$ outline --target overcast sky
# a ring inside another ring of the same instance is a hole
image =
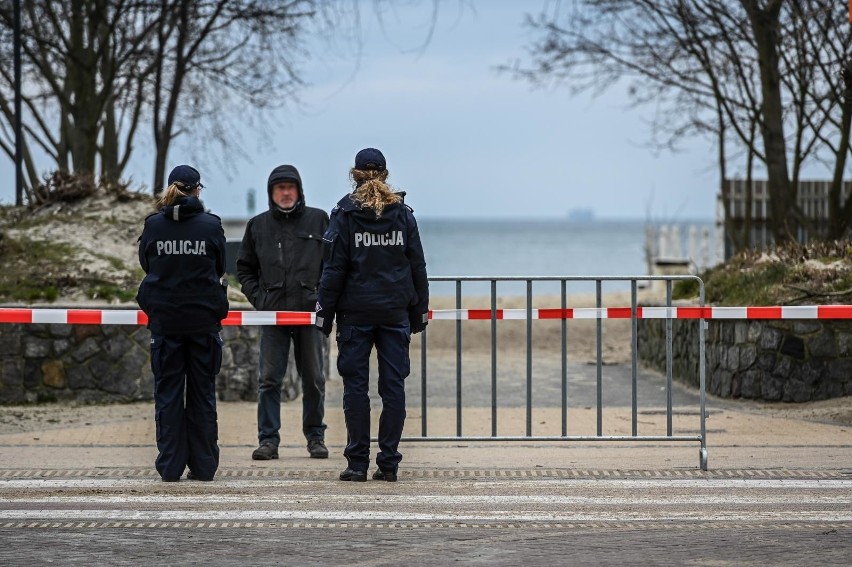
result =
[[[340,41],[330,46],[319,40],[305,47],[314,55],[300,66],[310,86],[302,91],[300,107],[278,111],[262,132],[244,132],[244,148],[251,158],[236,158],[230,171],[219,165],[220,158],[202,153],[192,160],[185,144],[178,144],[169,157],[170,166],[189,161],[202,171],[205,205],[225,218],[245,216],[248,188],[257,190],[257,212],[266,207],[265,180],[272,167],[290,162],[301,171],[309,205],[329,210],[348,189],[347,173],[358,150],[372,145],[386,154],[391,184],[409,193],[406,200],[420,217],[531,218],[564,218],[572,209],[591,208],[598,218],[676,220],[713,218],[717,183],[713,147],[707,140],[695,140],[679,154],[658,154],[648,147],[650,109],[630,109],[623,90],[613,90],[602,97],[571,97],[566,89],[537,90],[496,71],[495,67],[523,55],[533,36],[522,26],[525,12],[537,10],[541,2],[481,1],[460,11],[454,2],[443,3],[433,38],[423,51],[416,50],[427,34],[429,1],[388,13],[382,33],[368,12],[363,13],[364,40],[360,61],[352,42]],[[0,202],[14,202],[13,165],[4,158],[0,164]],[[150,184],[151,154],[139,149],[129,171],[134,179]]]

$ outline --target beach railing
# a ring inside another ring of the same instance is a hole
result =
[[[406,442],[431,441],[444,442],[467,441],[471,442],[492,441],[559,441],[576,442],[597,441],[640,442],[699,442],[699,468],[706,471],[708,461],[705,418],[705,355],[704,284],[700,278],[689,275],[643,276],[549,276],[487,277],[483,276],[429,277],[430,282],[452,282],[455,287],[455,309],[432,310],[430,314],[431,324],[420,336],[420,435],[402,438]],[[666,318],[666,435],[639,435],[638,424],[638,359],[637,322],[639,318]],[[559,320],[561,324],[560,342],[561,378],[561,435],[539,436],[533,434],[533,324],[534,320]],[[569,435],[569,402],[568,321],[577,319],[596,320],[596,330],[596,435]],[[603,319],[630,319],[631,425],[631,435],[603,435],[604,396]],[[507,436],[498,434],[498,322],[512,320],[525,320],[525,435]],[[699,434],[675,434],[673,430],[672,371],[672,320],[676,311],[678,318],[694,318],[699,326],[699,345]],[[463,369],[463,343],[462,324],[472,320],[490,320],[490,383],[491,435],[465,435],[463,426],[465,383]],[[431,435],[429,431],[429,386],[429,335],[438,331],[435,323],[442,320],[455,320],[455,436]],[[699,286],[700,305],[691,311],[672,307],[672,283],[684,280],[694,280]],[[526,307],[522,309],[498,309],[497,285],[506,282],[523,282],[526,286]],[[666,307],[639,307],[637,297],[639,282],[664,281],[666,292]],[[463,284],[473,282],[490,284],[490,309],[463,309]],[[603,282],[629,282],[631,302],[629,308],[603,307]],[[533,285],[542,282],[557,282],[560,288],[560,308],[533,308]],[[568,284],[574,282],[595,282],[595,307],[568,307]]]

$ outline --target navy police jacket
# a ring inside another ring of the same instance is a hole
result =
[[[214,332],[221,329],[221,320],[227,316],[229,306],[225,289],[219,282],[225,271],[225,237],[219,217],[206,212],[198,199],[192,196],[179,199],[175,205],[165,207],[146,218],[143,232],[139,239],[139,262],[146,274],[138,290],[137,301],[150,320],[148,326],[153,334],[166,335],[191,334]]]
[[[336,314],[338,324],[400,324],[413,320],[421,321],[428,310],[429,293],[425,259],[417,225],[412,209],[402,203],[390,204],[383,208],[381,218],[371,209],[363,209],[347,194],[332,211],[329,227],[324,236],[324,263],[317,307],[317,326],[330,333],[331,323]]]

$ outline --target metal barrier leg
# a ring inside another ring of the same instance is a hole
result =
[[[667,415],[667,435],[672,436],[672,372],[673,359],[672,328],[672,289],[671,280],[666,280],[666,304],[667,308],[665,325],[666,333],[666,383]]]
[[[596,352],[597,402],[597,435],[602,437],[602,320],[601,316],[602,300],[602,280],[596,280],[596,305],[598,312],[596,322],[596,346],[597,352]]]
[[[493,438],[497,436],[497,319],[496,280],[492,280],[491,283],[491,382],[492,406],[491,410],[492,422],[491,434]]]
[[[462,321],[457,318],[456,323],[456,407],[457,429],[457,437],[462,437]],[[462,291],[461,280],[456,280],[456,309],[461,311],[462,299]]]
[[[426,438],[427,435],[427,338],[428,326],[421,334],[421,435]]]
[[[631,281],[631,383],[631,403],[632,415],[631,419],[632,433],[634,437],[638,435],[638,368],[637,364],[638,360],[637,345],[638,326],[637,313],[637,282],[635,279]]]
[[[561,343],[562,397],[562,426],[561,433],[563,437],[567,436],[568,393],[567,374],[567,319],[563,316],[561,319]],[[567,307],[567,299],[566,280],[561,280],[561,307],[563,315],[566,311]]]
[[[527,279],[527,297],[526,340],[527,354],[526,369],[527,373],[526,378],[526,436],[532,436],[532,341],[532,281]]]
[[[706,471],[708,466],[708,455],[706,443],[706,413],[705,404],[706,400],[705,387],[705,332],[706,322],[703,316],[703,311],[705,300],[705,294],[704,283],[700,282],[700,306],[702,309],[702,316],[699,320],[699,372],[700,394],[700,418],[701,444],[699,465],[702,471]]]

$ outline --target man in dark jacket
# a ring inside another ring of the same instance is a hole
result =
[[[322,210],[306,206],[301,178],[296,168],[289,164],[274,168],[268,179],[269,210],[252,218],[247,225],[237,261],[237,275],[245,295],[255,308],[262,311],[313,311],[317,300],[317,288],[322,268],[322,236],[328,226],[329,216]],[[286,373],[291,339],[295,349],[295,362],[302,381],[303,403],[303,431],[312,458],[328,458],[328,451],[324,443],[324,409],[325,387],[321,358],[322,354],[321,336],[313,326],[263,326],[261,336],[258,387],[258,431],[259,447],[251,454],[254,460],[278,459],[282,378]]]

